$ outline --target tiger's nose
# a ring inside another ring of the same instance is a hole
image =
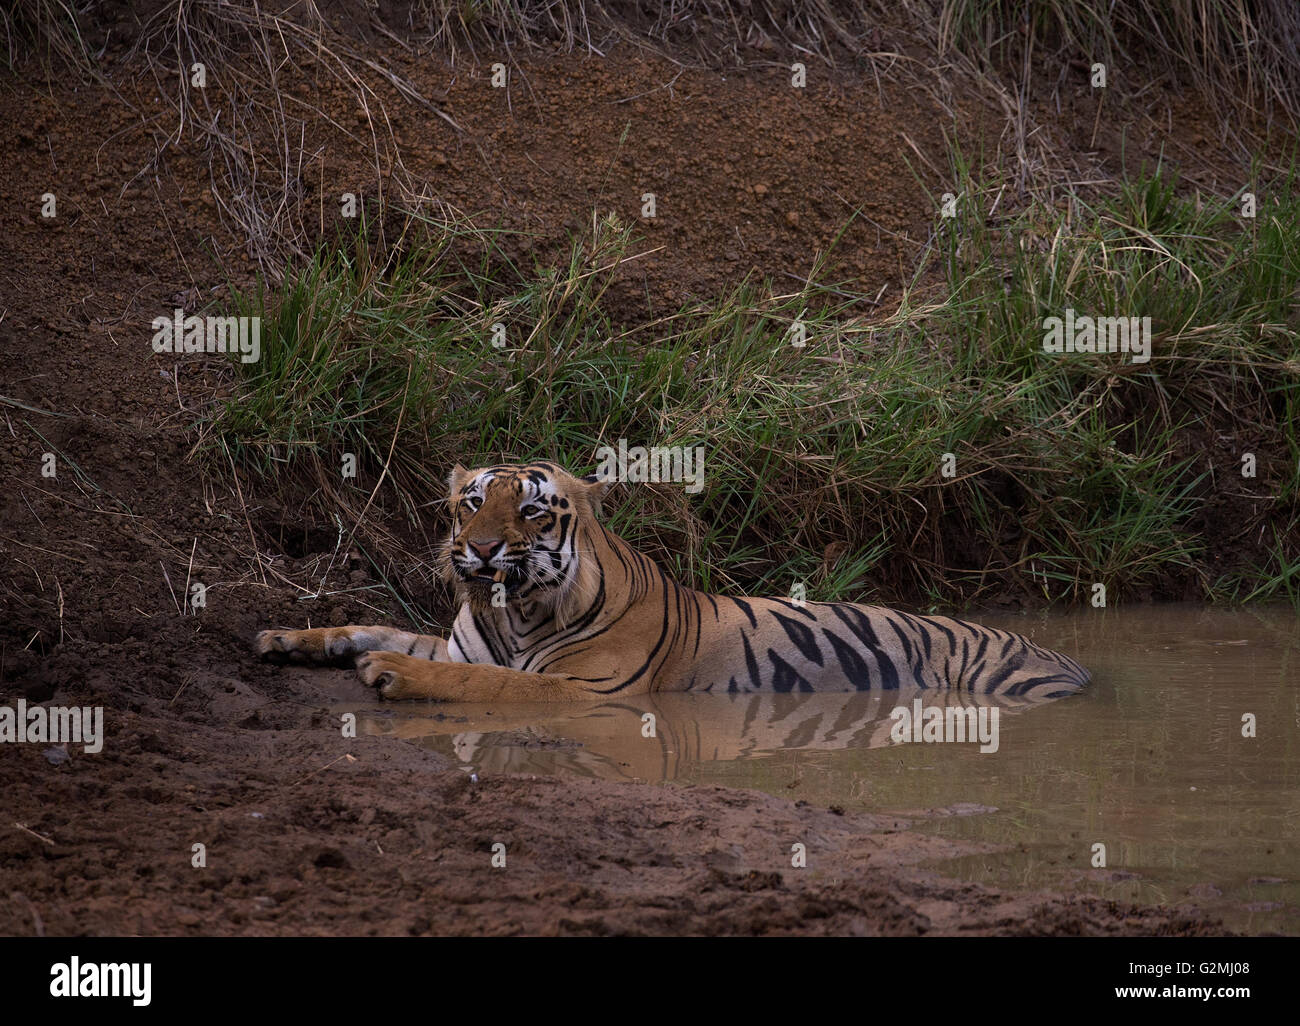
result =
[[[468,545],[485,564],[491,559],[493,553],[503,542],[499,539],[484,542],[475,540],[469,540]]]

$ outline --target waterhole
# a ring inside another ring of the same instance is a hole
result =
[[[375,705],[359,715],[363,731],[411,738],[457,760],[467,771],[581,775],[615,780],[750,788],[842,809],[894,813],[910,818],[914,828],[989,846],[989,852],[934,864],[945,875],[1010,888],[1046,889],[1157,904],[1194,904],[1241,931],[1300,933],[1300,623],[1293,610],[1227,610],[1165,605],[1046,616],[981,616],[981,622],[1027,634],[1041,644],[1072,654],[1093,671],[1094,682],[1083,695],[1031,705],[933,692],[876,692],[823,695],[656,695],[577,705],[531,706]],[[971,728],[965,740],[919,741],[911,721],[919,698],[923,720],[941,717],[950,739],[962,723]]]

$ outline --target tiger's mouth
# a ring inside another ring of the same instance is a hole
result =
[[[460,571],[459,575],[462,582],[470,589],[471,593],[489,599],[497,585],[502,585],[507,596],[514,595],[523,585],[526,579],[522,568],[512,566],[503,570],[490,567],[482,567],[475,571]]]

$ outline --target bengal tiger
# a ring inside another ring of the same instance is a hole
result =
[[[1040,647],[1021,635],[957,620],[858,604],[715,596],[680,585],[600,522],[601,501],[610,483],[594,475],[580,478],[549,461],[468,470],[457,464],[448,480],[452,525],[441,552],[442,570],[454,589],[459,607],[449,638],[415,634],[381,625],[261,631],[255,645],[264,658],[330,663],[354,657],[360,679],[384,698],[477,702],[549,702],[666,691],[727,692],[813,692],[923,687],[1035,699],[1075,694],[1089,682],[1089,672],[1070,657]]]

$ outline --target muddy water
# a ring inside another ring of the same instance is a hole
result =
[[[916,828],[976,843],[988,852],[934,865],[943,874],[1013,888],[1041,888],[1162,904],[1195,904],[1240,931],[1300,933],[1300,619],[1291,611],[1233,611],[1164,605],[1048,617],[983,616],[983,622],[1019,631],[1075,655],[1094,672],[1094,683],[1085,695],[1034,705],[953,698],[939,693],[733,696],[665,695],[563,707],[377,706],[362,713],[363,730],[413,738],[457,759],[471,772],[579,773],[608,779],[746,787],[826,805],[910,815]],[[890,714],[897,706],[913,710],[916,697],[928,706],[985,706],[947,719],[986,726],[997,725],[996,749],[968,741],[899,743],[905,724]],[[1255,738],[1243,737],[1245,714],[1253,714]],[[1094,866],[1095,845],[1105,845],[1105,866]]]

